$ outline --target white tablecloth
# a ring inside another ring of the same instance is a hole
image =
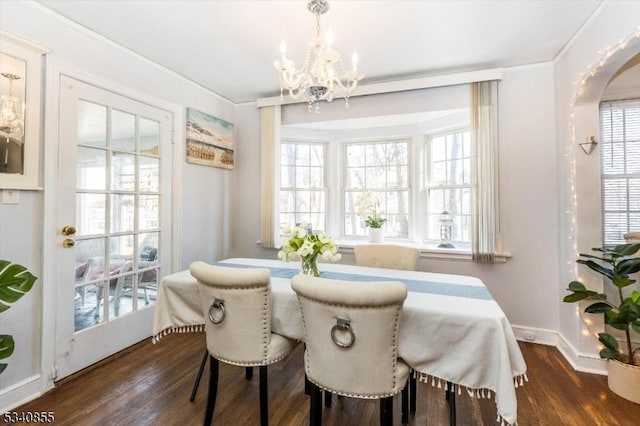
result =
[[[516,388],[526,380],[526,366],[509,322],[499,305],[490,298],[465,297],[459,292],[436,294],[410,290],[404,305],[400,324],[398,354],[407,364],[420,373],[422,380],[437,386],[444,386],[447,381],[457,384],[459,394],[462,387],[472,396],[484,398],[494,395],[498,413],[498,421],[514,424],[517,418]],[[163,335],[173,332],[202,331],[204,322],[199,292],[195,280],[187,270],[164,277],[160,285],[155,311],[153,335],[156,343]],[[319,265],[320,272],[354,274],[358,275],[425,282],[448,284],[448,288],[484,288],[484,284],[477,278],[466,276],[395,270],[347,265],[323,263]],[[287,337],[302,340],[304,335],[297,298],[290,286],[290,279],[273,277],[271,281],[273,314],[272,331]],[[237,259],[223,261],[229,264],[276,268],[297,268],[298,264],[265,259]]]

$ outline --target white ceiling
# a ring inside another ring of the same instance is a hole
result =
[[[589,0],[401,1],[360,1],[332,0],[328,13],[320,18],[323,32],[330,28],[334,37],[334,48],[341,52],[349,66],[354,47],[359,56],[359,67],[366,74],[362,84],[438,74],[531,64],[552,60],[581,28],[602,2]],[[39,0],[42,4],[83,26],[211,90],[235,103],[239,103],[279,94],[278,77],[272,62],[278,57],[280,40],[287,41],[287,56],[300,65],[308,41],[315,34],[315,18],[306,8],[306,0],[269,1],[141,0],[112,1],[108,0]]]

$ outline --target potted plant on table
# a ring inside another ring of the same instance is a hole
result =
[[[12,263],[8,261],[0,259],[0,314],[8,309],[12,306],[10,304],[14,303],[18,300],[31,289],[37,278],[28,271],[24,266]],[[12,355],[15,346],[13,337],[10,335],[0,334],[0,359],[5,359]],[[6,369],[7,363],[0,363],[0,374]]]
[[[369,228],[369,238],[370,242],[379,243],[384,241],[384,232],[382,228],[387,219],[381,217],[379,209],[380,209],[380,201],[377,196],[370,192],[364,192],[356,200],[356,213],[362,218],[364,218],[364,223],[367,228]]]
[[[278,253],[279,259],[287,261],[301,259],[301,273],[316,276],[320,275],[317,265],[317,260],[319,256],[326,260],[333,261],[338,261],[341,257],[333,240],[327,235],[323,233],[313,233],[309,231],[306,222],[292,229],[286,229],[282,232],[288,237],[281,242],[281,249]]]
[[[587,300],[594,301],[584,309],[586,313],[603,314],[605,324],[624,333],[622,348],[614,336],[605,332],[597,334],[604,347],[600,352],[600,357],[607,360],[609,388],[619,395],[640,404],[640,346],[633,348],[632,333],[640,333],[640,291],[630,289],[636,281],[629,276],[640,271],[640,257],[630,257],[640,250],[640,244],[623,244],[610,248],[593,248],[600,255],[581,254],[577,262],[604,276],[606,281],[612,284],[619,300],[617,304],[609,300],[606,294],[588,290],[581,282],[571,281],[568,290],[572,293],[564,297],[563,301],[569,303]]]

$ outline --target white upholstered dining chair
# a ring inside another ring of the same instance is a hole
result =
[[[260,417],[262,426],[268,425],[267,366],[281,360],[291,353],[298,342],[271,332],[271,295],[269,270],[262,268],[235,268],[215,266],[200,262],[193,262],[190,267],[191,275],[196,278],[201,297],[204,316],[207,347],[209,354],[211,371],[208,398],[204,424],[211,424],[216,401],[219,361],[238,366],[248,367],[259,366],[260,374]]]
[[[409,270],[416,270],[417,266],[417,262],[420,254],[418,249],[410,247],[385,244],[365,244],[354,246],[354,250],[356,265],[361,266],[367,266],[392,269]]]
[[[353,282],[320,278],[297,274],[292,280],[292,288],[297,294],[302,315],[306,345],[304,359],[305,371],[311,386],[310,425],[322,424],[322,390],[348,397],[371,399],[380,399],[380,423],[390,426],[393,422],[393,396],[402,392],[402,422],[408,422],[408,396],[406,386],[410,368],[397,356],[398,330],[403,303],[407,295],[406,286],[399,282]]]
[[[355,245],[354,250],[356,265],[391,269],[406,270],[416,270],[420,253],[418,249],[410,247],[386,244],[364,244],[364,245]],[[410,392],[410,408],[411,412],[416,412],[417,377],[416,373],[412,370],[409,382]]]

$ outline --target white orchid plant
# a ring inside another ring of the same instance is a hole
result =
[[[379,198],[371,192],[364,192],[356,199],[355,206],[357,215],[364,219],[364,222],[367,227],[374,228],[381,228],[387,220],[381,217],[379,212],[380,204]]]
[[[304,259],[310,258],[314,260],[319,256],[326,260],[334,262],[341,259],[341,255],[331,237],[323,233],[309,233],[305,222],[294,228],[285,228],[282,233],[288,237],[283,239],[281,245],[281,249],[278,253],[279,259],[286,261]]]

